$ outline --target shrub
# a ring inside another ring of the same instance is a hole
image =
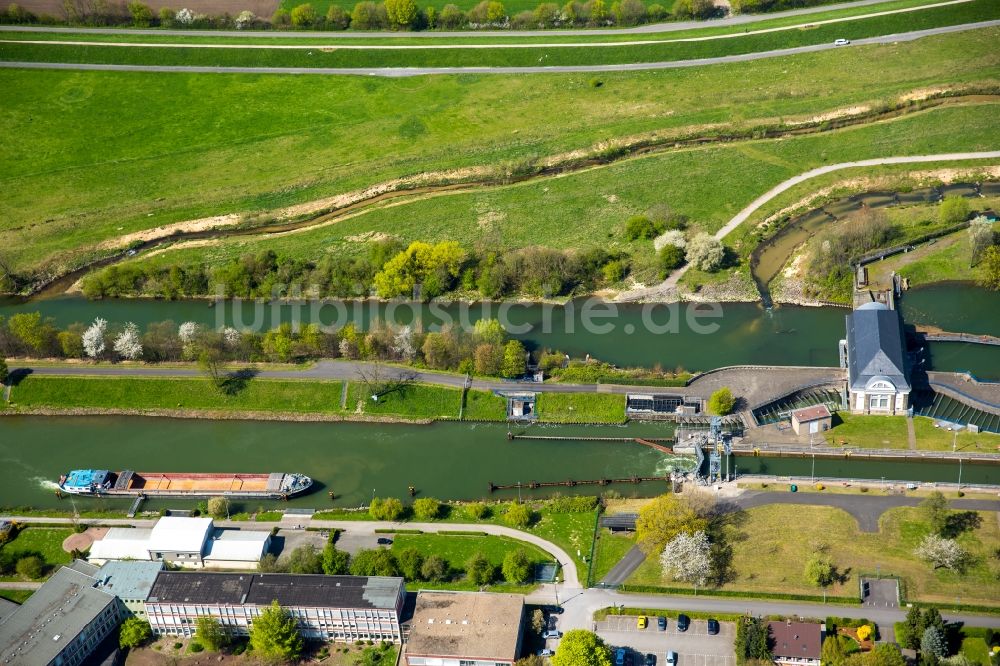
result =
[[[685,257],[685,253],[683,249],[675,245],[668,244],[661,249],[658,256],[659,269],[661,278],[665,278],[669,273],[678,268],[684,263]]]
[[[706,233],[699,233],[687,243],[686,261],[700,270],[708,272],[714,271],[721,267],[725,254],[721,241]]]
[[[503,561],[502,572],[505,580],[511,583],[520,584],[526,583],[530,579],[532,566],[525,551],[521,549],[517,549],[506,554]]]
[[[655,225],[649,218],[644,215],[638,215],[630,218],[626,221],[625,228],[625,236],[627,240],[632,241],[642,239],[654,239],[659,233]]]
[[[336,30],[344,30],[348,28],[350,24],[351,18],[340,6],[334,4],[329,7],[326,16],[326,26],[331,29]]]
[[[35,555],[29,555],[19,559],[15,565],[15,569],[18,574],[29,579],[38,579],[42,577],[44,570],[44,563],[42,559]]]
[[[148,27],[153,19],[153,13],[149,6],[137,0],[133,0],[126,5],[130,14],[131,14],[134,25],[141,27]]]
[[[482,552],[477,552],[466,562],[466,572],[468,577],[471,582],[477,585],[487,585],[491,583],[495,576],[495,569]]]
[[[418,499],[414,502],[413,507],[415,517],[422,520],[432,520],[439,517],[441,509],[441,504],[438,500],[428,497]]]
[[[713,392],[708,401],[708,410],[713,414],[723,416],[731,413],[737,401],[728,387],[723,387]]]
[[[370,504],[369,513],[376,520],[396,521],[403,516],[404,510],[402,503],[397,498],[374,498]]]
[[[504,515],[504,520],[511,526],[516,528],[523,529],[529,526],[533,517],[533,513],[528,505],[521,503],[512,503],[508,508]]]
[[[119,629],[119,643],[121,648],[134,648],[139,646],[146,642],[151,637],[152,633],[150,625],[148,622],[133,616],[126,619]],[[174,644],[175,649],[179,649],[184,646],[179,643]]]
[[[489,508],[484,502],[475,502],[465,506],[465,512],[472,520],[481,520],[489,515]]]
[[[312,26],[316,23],[318,16],[313,6],[308,3],[304,3],[297,6],[292,9],[290,15],[290,19],[292,26],[299,27],[308,27]]]
[[[945,196],[940,205],[939,212],[939,216],[942,223],[949,224],[953,224],[964,221],[969,216],[969,205],[965,198],[955,195]]]
[[[408,28],[413,27],[418,17],[419,13],[416,3],[412,0],[385,0],[385,7],[388,19],[392,27],[397,28]]]
[[[192,653],[198,653],[203,652],[205,648],[200,642],[195,641],[190,644],[189,649]]]
[[[271,18],[271,23],[277,27],[285,27],[291,25],[291,20],[290,11],[279,7],[273,14]]]

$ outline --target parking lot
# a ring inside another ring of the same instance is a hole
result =
[[[655,654],[657,666],[663,666],[666,652],[672,650],[678,654],[678,666],[735,666],[735,657],[733,649],[734,627],[732,623],[720,622],[720,632],[716,635],[708,635],[706,620],[692,620],[687,632],[678,632],[675,619],[668,618],[666,631],[658,630],[656,616],[649,616],[647,629],[638,629],[637,616],[610,616],[596,624],[596,631],[610,646],[629,648],[643,656],[634,655],[634,664],[639,665],[645,654]]]

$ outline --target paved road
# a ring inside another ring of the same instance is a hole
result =
[[[1000,158],[1000,151],[985,151],[909,156],[899,156],[861,160],[822,166],[794,176],[777,185],[755,199],[715,233],[715,237],[720,240],[737,228],[761,207],[782,193],[812,178],[844,169],[895,164],[919,163]],[[686,265],[673,273],[662,283],[653,287],[634,290],[621,294],[617,300],[623,301],[652,299],[674,291],[680,279],[690,266]],[[1000,24],[997,20],[988,23]]]
[[[670,32],[694,29],[745,25],[776,18],[801,16],[842,9],[882,4],[890,0],[859,0],[808,8],[755,15],[751,14],[730,16],[721,19],[705,21],[687,21],[651,24],[628,28],[601,29],[501,31],[406,32],[369,32],[255,31],[219,30],[160,30],[117,28],[89,28],[3,25],[0,30],[9,32],[82,33],[121,35],[215,36],[249,38],[298,38],[309,39],[324,38],[353,39],[390,38],[412,39],[417,38],[432,39],[458,37],[485,39],[508,37],[597,36]]]
[[[838,47],[830,43],[719,57],[660,62],[587,65],[504,67],[433,67],[345,68],[196,66],[174,65],[135,65],[80,63],[0,61],[0,68],[171,73],[262,74],[301,75],[351,75],[396,78],[431,75],[468,74],[506,74],[592,73],[660,70],[749,61],[850,47]],[[855,40],[854,45],[887,44],[918,39],[927,36],[959,32],[1000,25],[1000,20],[985,21]]]
[[[632,547],[614,567],[601,579],[600,583],[609,586],[617,586],[623,584],[628,578],[646,559],[646,555],[637,545]]]
[[[42,582],[24,582],[8,581],[6,582],[0,582],[0,589],[19,590],[34,590],[39,588],[42,586]]]
[[[770,601],[697,596],[633,595],[599,589],[577,590],[562,586],[558,591],[559,599],[565,610],[559,621],[560,630],[565,631],[575,628],[593,629],[593,613],[601,609],[618,605],[653,609],[680,610],[714,613],[745,613],[822,618],[831,615],[871,619],[883,627],[904,619],[906,610],[864,607],[857,605],[826,605],[817,603]],[[983,615],[942,611],[944,618],[950,622],[961,622],[975,626],[1000,628],[1000,615]],[[527,598],[529,603],[553,603],[555,599],[552,586],[548,586]]]

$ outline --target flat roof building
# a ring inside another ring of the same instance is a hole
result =
[[[422,592],[418,594],[406,648],[405,658],[408,666],[495,666],[501,664],[511,664],[519,657],[522,635],[523,595],[468,592]]]
[[[145,602],[149,595],[157,576],[164,566],[161,561],[108,561],[93,573],[98,582],[98,588],[114,595],[120,599],[128,611],[142,619],[146,619]]]
[[[268,531],[248,530],[230,530],[215,528],[211,518],[165,517],[159,519],[154,527],[149,529],[127,528],[111,528],[103,538],[93,542],[88,560],[99,564],[116,560],[140,560],[163,561],[189,568],[212,567],[234,569],[255,569],[259,561],[269,548],[271,536]]]
[[[31,664],[61,666],[74,666],[82,662],[118,627],[123,614],[121,605],[113,594],[97,588],[95,579],[70,567],[62,567],[18,608],[0,623],[0,664]]]
[[[155,634],[193,635],[195,618],[204,614],[216,617],[229,634],[246,635],[255,617],[275,600],[298,618],[304,637],[345,642],[360,640],[380,640],[401,643],[400,617],[405,599],[405,586],[402,578],[284,574],[255,574],[163,571],[157,577],[146,603],[148,618]]]
[[[850,409],[854,413],[895,414],[906,411],[911,388],[906,365],[902,322],[897,312],[878,302],[865,303],[846,317],[846,338],[840,341],[841,366],[848,368],[848,386]]]

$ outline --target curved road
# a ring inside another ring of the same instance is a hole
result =
[[[842,48],[829,43],[718,57],[659,62],[588,65],[505,67],[441,67],[335,68],[220,66],[148,65],[10,61],[0,62],[0,68],[169,73],[260,74],[291,74],[379,76],[393,78],[433,75],[466,74],[507,74],[593,73],[660,70],[749,61]],[[886,44],[914,40],[929,36],[966,31],[1000,25],[1000,19],[900,33],[856,40],[855,45]]]
[[[795,186],[815,177],[844,169],[895,164],[920,163],[985,159],[1000,159],[1000,150],[996,151],[970,152],[877,158],[840,163],[818,167],[790,178],[770,189],[750,203],[713,235],[720,241],[744,222],[761,207],[779,195]],[[690,267],[685,264],[660,284],[649,288],[632,290],[623,293],[615,300],[620,301],[649,299],[670,294],[675,290],[680,279]]]
[[[88,28],[6,25],[0,26],[0,32],[84,33],[114,35],[216,36],[250,38],[301,38],[305,39],[328,38],[366,39],[377,38],[425,38],[430,39],[460,37],[479,38],[514,37],[595,36],[656,33],[744,25],[763,21],[887,3],[891,0],[859,0],[854,2],[849,2],[757,15],[737,15],[715,20],[687,21],[651,24],[629,28],[601,29],[549,30],[502,31],[498,30],[437,32],[438,31],[412,32],[280,31],[196,30],[158,30],[127,28]]]

